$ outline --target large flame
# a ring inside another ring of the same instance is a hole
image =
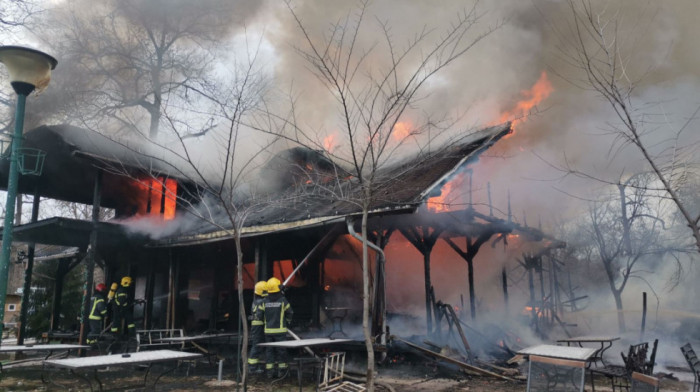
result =
[[[502,123],[509,120],[512,120],[512,124],[511,128],[515,129],[516,125],[524,121],[531,110],[549,96],[553,92],[553,88],[545,71],[542,71],[540,77],[530,90],[525,90],[521,91],[522,100],[518,101],[514,108],[502,113],[499,119],[498,123]]]
[[[441,195],[429,198],[427,202],[427,207],[429,211],[437,213],[440,212],[446,212],[450,210],[450,203],[451,199],[449,199],[451,193],[455,185],[456,181],[453,179],[442,186],[441,191]]]
[[[164,220],[170,220],[175,217],[177,190],[177,181],[173,179],[160,177],[156,178],[148,178],[137,181],[140,192],[138,210],[137,214],[142,216],[147,215],[157,216],[162,214]]]

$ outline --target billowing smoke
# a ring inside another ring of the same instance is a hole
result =
[[[567,61],[567,46],[576,40],[569,1],[558,0],[506,1],[478,3],[477,12],[481,16],[471,32],[476,35],[497,28],[462,57],[429,80],[406,121],[417,125],[426,113],[437,119],[451,118],[457,131],[472,130],[499,120],[503,112],[510,112],[545,71],[554,90],[525,121],[519,124],[514,135],[499,142],[473,166],[474,201],[482,206],[488,202],[486,184],[491,183],[491,198],[497,216],[505,217],[510,194],[514,220],[536,226],[541,220],[545,230],[554,230],[554,223],[580,214],[586,205],[580,198],[590,198],[605,185],[567,175],[552,168],[565,162],[574,168],[614,182],[646,166],[638,151],[609,131],[620,121],[607,103],[594,93],[579,87],[584,75]],[[645,139],[652,152],[668,163],[675,146],[691,146],[691,152],[681,157],[691,169],[697,168],[698,121],[690,117],[700,104],[700,53],[695,42],[700,35],[700,2],[693,0],[667,0],[661,5],[650,1],[591,1],[593,8],[618,17],[619,39],[626,76],[634,85],[631,103],[640,117],[644,110]],[[342,132],[339,103],[309,70],[309,64],[299,54],[297,48],[307,49],[303,34],[283,2],[156,2],[130,2],[124,5],[146,8],[125,8],[123,15],[145,26],[157,25],[163,12],[215,6],[225,8],[218,16],[233,21],[220,29],[208,29],[209,25],[196,25],[208,40],[240,44],[244,33],[254,41],[261,35],[261,67],[268,82],[264,102],[284,117],[289,115],[288,93],[295,104],[296,123],[305,130],[313,132],[320,146],[325,138]],[[365,65],[358,77],[385,70],[388,64],[387,36],[398,53],[407,47],[424,28],[430,33],[424,43],[434,43],[465,6],[464,1],[419,1],[383,0],[370,3],[355,45],[359,53],[366,54]],[[352,27],[358,18],[356,4],[339,0],[290,2],[314,42],[330,35],[333,23]],[[420,314],[423,304],[421,280],[420,256],[407,243],[397,240],[388,247],[412,268],[398,268],[407,275],[391,274],[388,290],[394,290],[393,306],[401,306],[404,311],[414,304],[417,311],[405,313]],[[480,310],[500,310],[500,288],[494,282],[503,263],[513,270],[513,254],[505,255],[498,249],[486,246],[476,261]],[[454,304],[460,303],[466,289],[464,263],[441,244],[434,258],[436,274],[445,287],[435,287],[439,297]],[[675,290],[670,296],[663,285],[675,268],[665,265],[656,272],[654,282],[667,306],[690,307],[685,290]],[[206,158],[207,169],[214,171],[221,160],[214,153],[219,139],[203,136],[191,145],[195,156]],[[58,86],[81,81],[80,68],[69,69],[70,60],[57,53],[60,63],[54,80]],[[65,121],[70,108],[51,111],[52,107],[73,97],[64,97],[43,103],[57,121]],[[638,280],[627,290],[629,309],[639,302],[638,293],[648,285]],[[601,314],[614,308],[606,294],[590,300],[599,306],[590,309]],[[249,132],[240,149],[249,152],[264,144]],[[142,127],[147,123],[144,114],[135,110],[124,117]],[[211,61],[218,74],[226,74],[225,61]],[[348,149],[347,142],[338,137],[334,148]],[[171,101],[161,103],[169,111],[178,111]],[[67,2],[59,5],[80,8],[83,2]],[[205,127],[209,118],[195,120],[199,128]],[[191,96],[183,94],[175,101],[182,104]],[[217,59],[238,58],[240,51]],[[605,282],[600,279],[599,292],[605,293]],[[219,121],[217,130],[225,127],[226,121]],[[674,139],[686,122],[686,130]],[[381,27],[385,22],[390,28],[384,32]],[[630,324],[639,322],[632,316]],[[418,58],[408,59],[413,65]]]

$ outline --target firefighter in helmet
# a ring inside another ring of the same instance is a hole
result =
[[[124,322],[124,326],[129,336],[135,336],[135,326],[133,318],[133,306],[134,302],[131,294],[130,287],[132,282],[132,278],[128,276],[124,276],[120,281],[120,285],[116,290],[113,300],[113,320],[111,332],[117,334],[124,331],[122,329],[122,319]]]
[[[260,281],[255,284],[254,291],[254,299],[252,304],[251,315],[252,316],[250,337],[251,349],[248,361],[251,374],[259,374],[264,372],[262,366],[263,358],[263,349],[257,345],[265,342],[264,323],[263,314],[257,310],[262,304],[267,294],[267,283],[264,281]]]
[[[267,281],[267,287],[268,295],[258,309],[258,319],[264,320],[264,332],[266,342],[275,342],[287,340],[287,327],[293,316],[293,311],[289,303],[281,291],[280,286],[281,282],[277,278],[273,277]],[[288,368],[287,355],[285,348],[268,347],[266,351],[266,372],[268,378],[273,378],[275,375],[274,371],[276,366],[277,370],[276,376],[280,378],[285,376]]]
[[[107,288],[104,283],[100,283],[95,286],[95,290],[91,299],[90,307],[90,311],[88,319],[89,325],[89,332],[87,338],[87,343],[91,345],[96,344],[103,327],[103,321],[107,313],[107,307],[106,300]]]

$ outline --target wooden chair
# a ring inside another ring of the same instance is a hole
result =
[[[631,392],[659,392],[659,380],[651,376],[643,374],[637,372],[633,372],[631,378]]]
[[[527,392],[583,392],[585,383],[586,363],[582,361],[568,360],[530,355],[529,360],[529,364]]]
[[[692,392],[700,392],[700,361],[690,343],[686,343],[685,345],[680,348],[694,376],[694,380]]]
[[[600,368],[595,368],[591,369],[591,379],[592,391],[595,391],[594,375],[598,374],[610,379],[613,392],[617,390],[625,390],[629,391],[631,383],[631,377],[634,372],[646,375],[652,375],[655,363],[655,358],[658,345],[658,338],[653,342],[653,347],[650,354],[649,353],[649,343],[647,342],[629,346],[627,357],[621,352],[624,365],[610,365]],[[649,359],[646,358],[649,354]]]

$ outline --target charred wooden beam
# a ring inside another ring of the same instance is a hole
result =
[[[416,227],[410,226],[399,230],[404,236],[424,257],[424,265],[425,299],[427,331],[429,335],[433,330],[432,304],[430,298],[431,279],[430,262],[430,254],[437,240],[443,232],[443,228],[439,226],[433,228],[432,233],[429,226],[420,226],[421,231]]]
[[[456,365],[462,368],[472,372],[497,378],[503,380],[514,382],[517,382],[517,380],[474,366],[440,354],[414,344],[400,338],[392,334],[391,338],[401,342],[412,348],[417,350],[423,353],[433,357]]]

